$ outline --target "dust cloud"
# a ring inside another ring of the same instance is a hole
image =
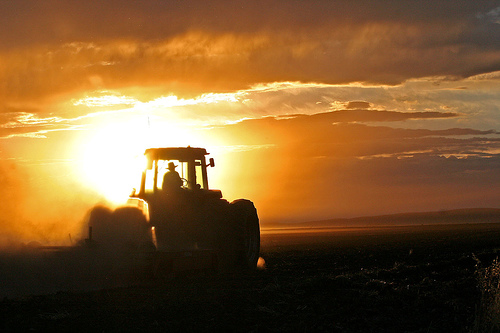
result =
[[[62,290],[84,290],[104,288],[119,285],[129,278],[119,268],[127,263],[125,258],[111,253],[102,254],[82,246],[88,234],[88,219],[90,210],[100,198],[91,192],[73,183],[60,183],[54,182],[40,187],[31,171],[11,161],[2,160],[0,164],[0,297],[14,297],[55,292]]]
[[[36,171],[20,166],[12,161],[0,161],[0,251],[14,250],[28,243],[35,242],[48,246],[55,246],[72,245],[82,238],[86,230],[85,223],[87,211],[97,202],[102,199],[96,194],[78,185],[74,182],[55,182],[49,178],[50,182],[41,182]],[[41,174],[40,178],[48,178]]]
[[[36,241],[18,242],[34,235],[43,235],[50,232],[50,228],[34,233],[17,234],[15,227],[12,234],[17,237],[17,242],[10,240],[4,242],[0,254],[0,298],[7,297],[19,297],[67,291],[75,292],[113,288],[132,285],[151,277],[154,271],[154,262],[151,252],[130,251],[118,242],[104,246],[98,242],[91,242],[84,230],[88,231],[88,224],[92,209],[90,209],[78,225],[82,229],[78,238],[68,240],[64,245],[59,246]],[[107,206],[100,208],[111,211]]]

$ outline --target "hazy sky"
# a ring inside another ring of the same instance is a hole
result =
[[[117,201],[120,193],[128,195],[135,170],[130,167],[147,146],[202,146],[208,148],[218,165],[209,172],[212,187],[220,188],[228,200],[245,197],[255,202],[263,223],[277,220],[302,221],[329,218],[473,207],[500,207],[500,1],[150,1],[32,1],[0,1],[0,207],[5,233],[18,229],[17,225],[29,225],[34,231],[52,228],[64,233],[78,221],[92,204],[106,200]]]

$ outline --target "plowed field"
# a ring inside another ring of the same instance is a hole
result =
[[[263,230],[261,255],[266,263],[266,268],[255,272],[218,274],[208,273],[192,273],[153,280],[137,285],[93,291],[74,291],[62,290],[56,293],[4,298],[0,303],[0,331],[69,331],[102,332],[125,331],[207,331],[264,332],[270,331],[337,332],[468,332],[472,326],[480,295],[475,273],[478,260],[485,266],[490,264],[500,250],[500,224],[478,224],[474,225],[450,225],[373,228],[281,230]]]

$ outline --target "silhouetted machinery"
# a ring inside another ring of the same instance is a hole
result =
[[[253,203],[245,199],[240,199],[230,202],[222,198],[222,191],[210,189],[208,185],[207,166],[215,167],[213,158],[206,160],[207,151],[203,148],[185,147],[153,148],[145,150],[147,164],[142,176],[139,190],[134,189],[126,205],[112,211],[101,206],[94,207],[89,216],[89,235],[86,243],[93,247],[113,251],[126,251],[146,253],[149,258],[154,258],[155,265],[171,271],[216,267],[228,267],[255,268],[259,257],[260,245],[260,231],[258,215]]]

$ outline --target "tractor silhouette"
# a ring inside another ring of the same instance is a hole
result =
[[[92,246],[115,251],[136,251],[155,254],[163,258],[174,258],[168,264],[172,270],[190,269],[189,265],[228,267],[255,268],[259,257],[260,243],[260,231],[258,215],[254,205],[250,200],[240,199],[230,202],[222,198],[221,190],[209,189],[207,167],[215,167],[214,159],[210,158],[207,163],[207,151],[203,148],[197,148],[187,147],[152,148],[145,150],[146,166],[142,174],[140,187],[132,192],[126,206],[120,207],[114,210],[98,206],[93,208],[89,216],[89,234],[86,243]]]

